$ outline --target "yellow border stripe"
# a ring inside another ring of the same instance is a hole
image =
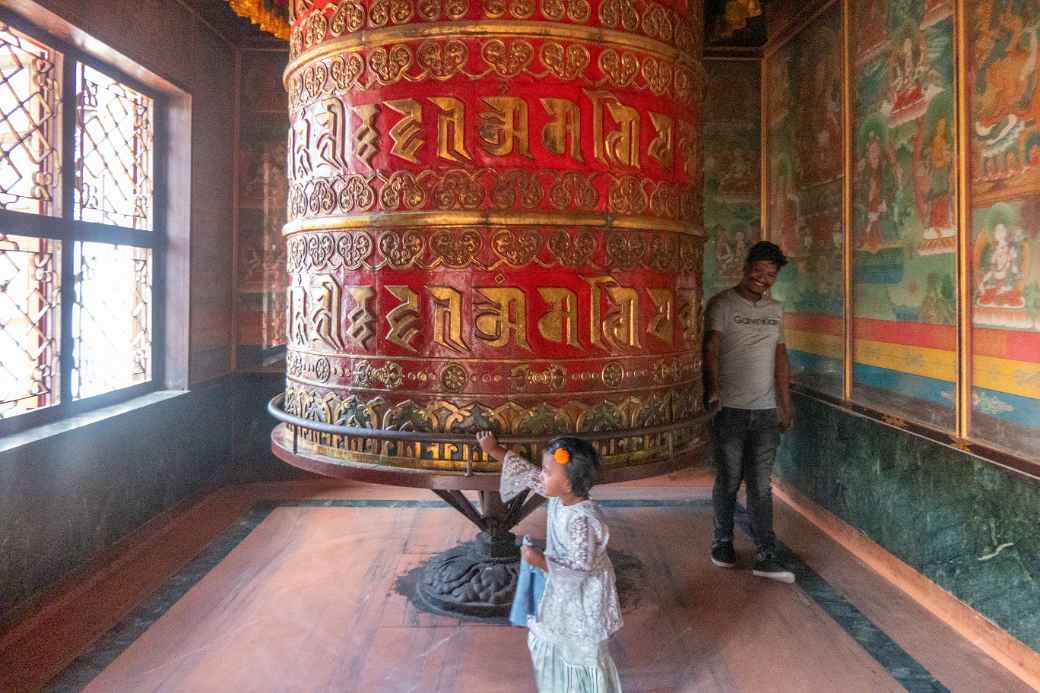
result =
[[[1040,399],[1040,363],[1029,362],[985,356],[975,355],[973,359],[973,386],[1029,398]]]
[[[945,350],[923,347],[917,347],[867,340],[855,340],[855,362],[918,376],[951,382],[955,382],[956,374],[956,351]]]
[[[821,333],[787,329],[785,332],[786,348],[827,357],[838,360],[843,358],[844,352],[843,339],[841,335],[831,335]]]

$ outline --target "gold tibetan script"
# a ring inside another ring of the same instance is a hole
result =
[[[389,131],[389,135],[393,143],[389,153],[412,163],[419,163],[416,154],[425,142],[421,137],[422,111],[421,105],[413,99],[399,99],[385,102],[386,107],[403,116]]]
[[[540,335],[548,341],[559,343],[565,343],[570,346],[581,347],[577,334],[577,300],[576,295],[571,289],[548,287],[538,289],[540,295],[549,305],[549,312],[542,316],[537,323]]]
[[[487,300],[476,304],[475,326],[475,336],[485,341],[492,347],[504,347],[512,340],[521,348],[531,350],[527,341],[526,300],[524,290],[517,288],[503,287],[501,288],[478,288],[477,291]]]
[[[670,345],[673,343],[674,321],[674,304],[672,290],[664,288],[647,288],[648,292],[656,310],[647,329],[648,333]]]
[[[637,289],[621,286],[610,276],[582,277],[590,287],[591,302],[590,319],[590,340],[593,346],[601,348],[616,346],[640,347],[637,322],[639,317],[638,294]],[[609,304],[605,312],[603,306],[605,299]]]
[[[369,303],[376,293],[372,286],[364,285],[360,286],[346,286],[346,293],[353,299],[355,306],[354,310],[350,311],[347,316],[348,325],[347,334],[353,341],[363,348],[367,348],[367,342],[375,333],[373,327],[376,322],[376,318],[369,309]]]
[[[409,287],[402,285],[386,285],[386,289],[401,302],[386,314],[386,321],[390,328],[385,338],[390,342],[415,353],[416,349],[411,343],[419,333],[419,329],[416,324],[419,320],[419,304],[418,295]]]
[[[429,287],[428,291],[433,300],[433,339],[435,343],[455,351],[464,352],[470,350],[462,338],[462,294],[457,290],[450,287]]]
[[[577,104],[567,99],[553,98],[541,98],[544,109],[554,118],[542,128],[542,141],[547,150],[554,154],[561,155],[566,155],[578,162],[582,162],[580,139],[580,110]]]
[[[371,160],[378,151],[379,133],[376,129],[374,123],[380,107],[376,104],[357,105],[353,109],[360,122],[353,134],[353,140],[354,154],[369,170],[373,170]]]
[[[656,137],[649,143],[648,154],[659,162],[663,167],[668,168],[672,166],[674,158],[674,122],[671,117],[661,114],[650,112],[650,118],[656,130]]]
[[[638,110],[624,105],[611,92],[601,91],[585,91],[593,105],[593,141],[595,158],[601,163],[609,166],[615,164],[624,167],[639,168],[640,119]],[[618,129],[607,131],[605,123],[605,112],[614,122]]]
[[[515,141],[518,155],[530,158],[528,135],[528,111],[526,102],[518,97],[497,96],[482,98],[491,110],[480,113],[479,135],[486,151],[493,156],[507,156],[513,153]]]
[[[440,109],[438,116],[438,157],[455,162],[472,159],[465,146],[465,106],[462,101],[454,97],[429,97],[430,101]]]
[[[309,310],[309,322],[311,330],[310,339],[312,343],[322,343],[336,350],[341,350],[345,348],[341,333],[341,289],[335,278],[328,274],[319,274],[310,276],[310,282],[308,298]]]

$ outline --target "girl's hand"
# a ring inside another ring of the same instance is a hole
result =
[[[481,431],[476,434],[476,439],[482,450],[495,459],[500,461],[504,458],[506,451],[498,442],[493,432],[489,431]]]
[[[544,571],[548,571],[546,560],[543,552],[532,546],[525,545],[521,547],[521,557],[531,566],[539,568]]]

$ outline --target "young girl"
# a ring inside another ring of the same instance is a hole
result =
[[[533,547],[522,546],[523,560],[547,572],[546,586],[536,614],[528,619],[528,643],[532,658],[538,690],[542,693],[620,693],[621,686],[616,667],[609,653],[607,641],[622,625],[613,567],[606,552],[609,531],[599,507],[588,498],[589,489],[596,479],[599,463],[595,450],[588,442],[568,437],[557,437],[544,448],[541,469],[500,445],[492,432],[477,433],[477,440],[484,451],[503,464],[499,491],[506,502],[525,489],[548,498],[547,545],[544,553]]]

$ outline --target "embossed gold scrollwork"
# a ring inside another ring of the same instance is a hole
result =
[[[329,21],[329,33],[334,37],[349,33],[353,33],[359,30],[364,26],[366,18],[366,10],[363,4],[354,0],[349,1],[338,4]]]
[[[596,61],[600,76],[595,79],[589,74],[593,52],[588,45],[577,42],[566,44],[556,41],[546,41],[535,50],[531,43],[521,40],[488,39],[482,42],[480,54],[486,69],[482,72],[469,72],[469,48],[465,42],[454,38],[427,39],[418,44],[398,43],[379,46],[367,51],[351,52],[301,68],[287,82],[291,112],[296,113],[332,89],[332,84],[327,82],[329,75],[339,91],[353,91],[397,84],[402,80],[421,82],[427,79],[445,81],[461,76],[476,80],[491,74],[510,79],[522,74],[539,78],[549,75],[562,80],[580,80],[614,87],[647,89],[659,97],[673,95],[688,107],[696,107],[700,81],[695,70],[685,66],[674,65],[669,60],[610,47],[595,47],[599,52]],[[536,55],[546,71],[539,73],[531,70]]]
[[[481,171],[468,171],[461,169],[453,169],[445,173],[433,186],[431,192],[431,198],[435,206],[439,209],[475,209],[479,207],[485,198],[485,189],[477,179]]]
[[[561,174],[555,174],[553,183],[550,189],[550,203],[557,209],[562,210],[571,208],[584,211],[590,211],[596,209],[599,205],[599,191],[592,183],[592,179],[596,174],[584,174],[577,172],[568,172]]]
[[[419,66],[424,69],[425,73],[438,80],[448,80],[462,72],[468,58],[468,47],[461,41],[452,39],[445,41],[424,41],[418,48],[416,52],[416,59]]]
[[[539,55],[542,64],[556,77],[562,80],[573,80],[584,74],[591,61],[589,49],[583,45],[575,43],[565,47],[559,43],[552,40],[541,44]]]
[[[641,24],[641,28],[643,33],[652,38],[660,39],[665,42],[671,42],[673,37],[673,29],[672,22],[669,11],[660,5],[652,2],[644,11]]]
[[[337,56],[330,61],[330,74],[338,89],[344,91],[361,88],[360,79],[365,69],[365,62],[363,56],[354,53],[341,56]]]
[[[368,65],[377,83],[382,86],[389,86],[395,84],[412,64],[414,60],[410,46],[403,44],[392,45],[389,49],[381,46],[373,49],[368,58]]]
[[[613,212],[621,214],[641,214],[647,210],[649,203],[643,180],[636,176],[622,176],[614,178],[611,183],[608,195],[608,208]]]
[[[341,259],[343,268],[351,270],[355,270],[361,267],[371,254],[373,249],[373,244],[371,236],[364,232],[346,232],[339,235],[336,242],[337,252]]]
[[[606,48],[600,52],[598,60],[599,68],[611,85],[620,88],[628,87],[639,72],[639,60],[634,54],[626,51],[619,54],[614,48]]]
[[[643,263],[646,246],[643,236],[639,234],[614,232],[607,235],[606,248],[608,260],[608,267],[612,269],[628,270],[637,267]]]
[[[486,17],[497,19],[508,15],[515,19],[526,19],[530,17],[534,14],[535,7],[534,0],[483,0],[483,12]]]
[[[383,185],[380,194],[380,201],[383,208],[388,211],[396,211],[402,208],[409,210],[415,210],[423,208],[427,201],[427,196],[425,191],[418,181],[416,176],[410,172],[401,170],[393,172]]]
[[[540,5],[541,11],[544,17],[553,21],[561,21],[565,16],[573,22],[580,23],[587,23],[591,16],[591,6],[587,0],[541,0]]]
[[[636,9],[634,0],[604,0],[600,4],[598,10],[598,16],[601,23],[605,26],[611,28],[621,28],[627,31],[634,31],[640,26],[640,16]]]
[[[310,47],[318,44],[324,41],[327,35],[328,29],[328,22],[322,12],[314,12],[306,19],[303,39],[304,47]]]
[[[439,381],[444,390],[450,393],[460,393],[464,391],[469,381],[468,371],[460,364],[452,363],[444,367],[440,372]]]
[[[311,214],[316,215],[329,215],[336,208],[337,196],[327,181],[319,180],[314,185],[310,195],[308,208]]]
[[[641,73],[649,89],[656,95],[660,96],[669,92],[673,81],[671,66],[663,61],[660,61],[652,57],[646,57],[643,63]]]
[[[433,234],[430,239],[430,249],[436,261],[450,268],[460,269],[479,264],[477,259],[483,246],[481,235],[474,230],[442,230]]]
[[[503,229],[495,233],[492,237],[492,248],[494,253],[509,265],[518,268],[529,264],[534,260],[542,246],[541,236],[536,232],[529,230],[519,230]]]
[[[381,235],[378,242],[380,251],[390,266],[399,269],[411,266],[424,250],[424,243],[421,235],[413,231],[402,232],[388,231]]]
[[[375,193],[367,179],[359,174],[351,174],[346,176],[339,197],[340,209],[344,212],[356,211],[361,212],[370,209],[374,206],[376,199]]]
[[[496,175],[490,190],[491,204],[500,209],[534,209],[540,206],[544,195],[542,184],[538,177],[525,170],[512,170]]]
[[[512,40],[507,42],[500,39],[490,39],[483,44],[481,50],[481,56],[486,64],[499,76],[505,78],[514,78],[528,68],[534,56],[534,48],[529,42],[521,40]]]
[[[548,246],[550,252],[560,265],[571,267],[579,267],[589,265],[596,248],[595,237],[589,231],[579,231],[572,235],[566,231],[560,230],[551,236]]]

